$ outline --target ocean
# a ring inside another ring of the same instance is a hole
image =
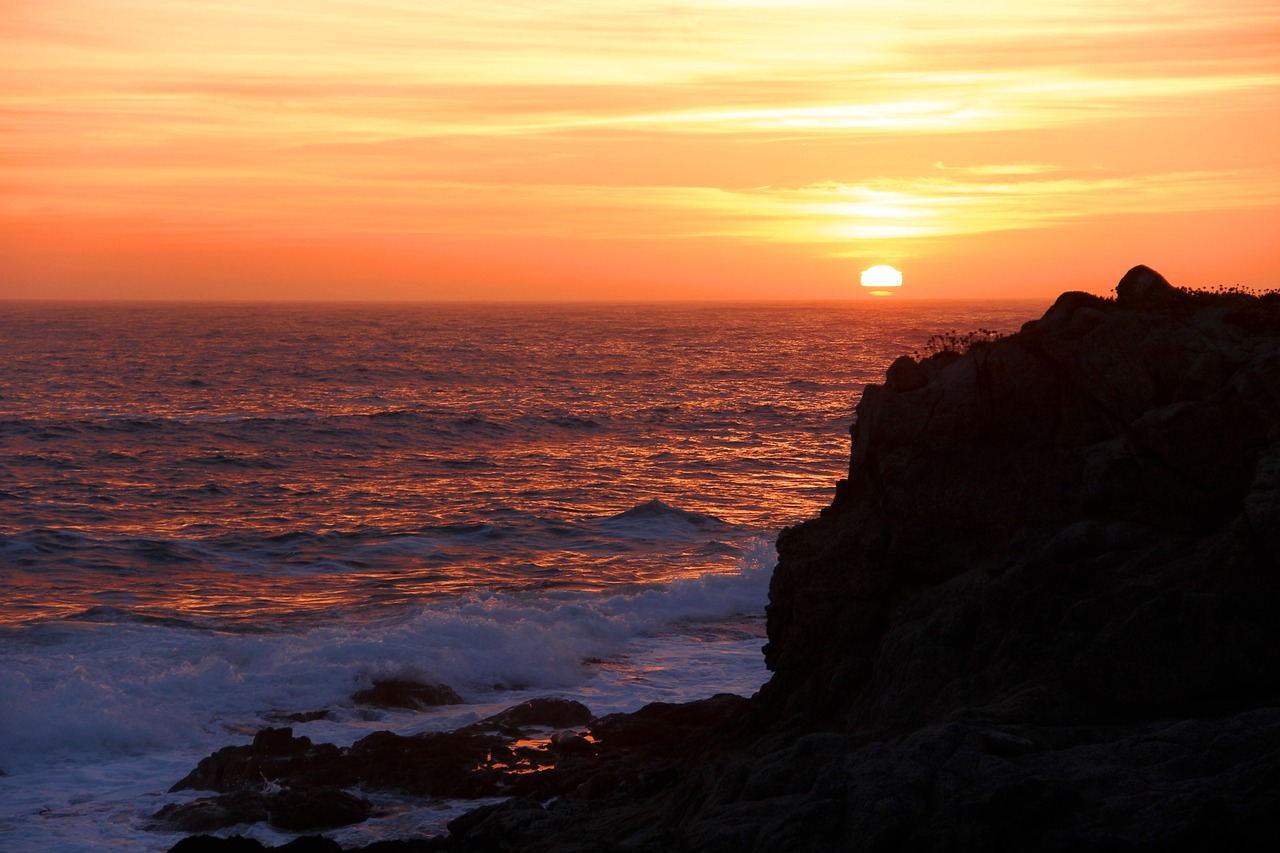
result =
[[[299,712],[321,718],[293,725],[295,733],[344,746],[380,728],[405,733],[453,728],[538,695],[577,699],[599,714],[731,692],[749,696],[765,681],[763,613],[778,531],[818,513],[847,469],[849,424],[862,388],[937,332],[986,328],[1010,332],[1048,307],[1040,302],[914,303],[888,301],[808,304],[528,305],[414,305],[2,304],[0,318],[0,851],[166,850],[182,836],[148,829],[151,814],[200,792],[165,793],[204,756]],[[383,816],[328,834],[347,846],[436,831],[475,802],[424,802],[370,793]],[[388,711],[356,705],[351,694],[387,677],[447,683],[466,703],[428,711]],[[224,830],[278,844],[289,837],[262,825]]]

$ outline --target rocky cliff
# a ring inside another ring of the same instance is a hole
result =
[[[1014,336],[892,364],[882,385],[868,387],[856,412],[849,473],[820,517],[782,533],[768,611],[770,682],[748,704],[721,702],[693,714],[658,708],[600,727],[599,752],[563,776],[559,799],[544,806],[547,791],[467,815],[432,850],[858,851],[1271,849],[1280,838],[1280,295],[1183,293],[1143,266],[1121,280],[1114,300],[1070,292]]]
[[[884,385],[868,387],[856,412],[849,476],[820,518],[783,533],[771,592],[767,660],[776,674],[760,701],[766,714],[857,730],[904,730],[959,714],[1059,725],[1233,709],[1280,685],[1276,570],[1280,544],[1280,298],[1183,293],[1143,266],[1124,278],[1113,301],[1070,292],[1017,335],[958,354],[947,350],[918,363],[906,356],[890,366]]]

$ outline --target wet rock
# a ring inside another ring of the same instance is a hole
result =
[[[172,792],[190,789],[228,792],[260,789],[264,784],[290,778],[304,769],[337,763],[340,755],[338,748],[329,744],[314,745],[307,737],[293,737],[292,728],[268,728],[258,732],[250,746],[226,747],[201,760],[195,769],[171,788]]]
[[[589,709],[580,702],[558,698],[535,698],[507,709],[468,727],[470,731],[504,732],[523,734],[524,730],[533,727],[562,728],[585,725],[594,717]]]
[[[270,795],[266,802],[269,821],[273,827],[288,831],[305,831],[334,828],[362,822],[370,816],[371,806],[370,801],[335,788],[325,787],[310,787],[302,790],[287,789]]]
[[[550,745],[554,751],[563,755],[592,756],[597,755],[597,749],[585,738],[580,734],[570,731],[560,731],[550,737]]]
[[[267,820],[278,828],[295,831],[322,829],[363,821],[370,814],[370,803],[342,789],[390,790],[423,797],[484,798],[522,791],[549,797],[563,793],[572,778],[555,772],[561,762],[588,762],[595,757],[595,748],[577,733],[565,734],[559,749],[513,746],[513,742],[553,727],[586,724],[594,718],[583,704],[561,699],[533,699],[454,732],[431,732],[405,736],[386,731],[373,733],[344,749],[294,736],[291,728],[267,728],[256,733],[251,744],[224,748],[201,760],[195,769],[171,788],[175,791],[194,789],[221,792],[221,796],[166,807],[155,815],[156,825],[172,830],[198,832]]]
[[[432,733],[404,736],[384,731],[375,733],[357,742],[343,752],[338,778],[342,780],[339,784],[353,784],[431,797],[478,798],[499,795],[503,792],[504,773],[488,765],[491,752],[506,747],[508,742],[502,738],[463,731]],[[318,768],[311,778],[323,780],[326,775],[325,768]]]
[[[447,827],[454,838],[476,849],[505,850],[519,849],[510,845],[512,839],[521,835],[533,835],[553,820],[540,803],[534,800],[514,798],[501,803],[474,810],[450,822]]]
[[[221,838],[203,834],[185,838],[170,848],[169,853],[260,853],[268,848],[264,847],[261,842],[241,836],[232,836],[228,838]]]
[[[303,788],[274,791],[239,791],[210,798],[204,798],[183,804],[172,804],[164,807],[153,816],[154,826],[171,831],[206,832],[232,826],[266,821],[276,828],[288,831],[307,831],[333,828],[363,822],[371,814],[371,805],[367,800],[331,787],[311,786]]]
[[[404,708],[416,710],[445,705],[462,704],[464,700],[448,685],[425,683],[396,679],[374,680],[372,687],[353,694],[352,699],[356,704],[385,708]]]
[[[746,700],[734,694],[718,694],[707,699],[683,704],[651,703],[632,713],[607,715],[592,722],[590,729],[593,736],[611,750],[630,749],[641,750],[650,754],[680,754],[691,739],[705,736],[745,708]]]
[[[193,833],[202,833],[237,825],[264,821],[269,817],[264,797],[258,792],[243,791],[212,798],[205,798],[182,804],[168,804],[152,816],[154,828]]]

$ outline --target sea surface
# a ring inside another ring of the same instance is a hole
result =
[[[1010,332],[1045,308],[1044,304],[863,302],[769,305],[378,305],[0,304],[0,851],[166,850],[182,836],[147,829],[150,814],[200,793],[166,793],[200,758],[292,713],[326,711],[328,718],[294,725],[295,733],[344,745],[381,728],[404,733],[452,728],[537,695],[578,699],[600,714],[728,692],[750,695],[768,678],[760,651],[776,533],[825,507],[848,464],[848,427],[860,393],[896,356],[922,349],[933,333],[984,327]],[[409,801],[378,795],[385,817],[327,834],[349,845],[432,832],[475,803]],[[431,712],[383,711],[353,704],[351,694],[386,676],[448,683],[467,703]],[[278,844],[289,837],[256,825],[225,830]]]

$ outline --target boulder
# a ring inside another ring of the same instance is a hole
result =
[[[450,686],[439,683],[424,683],[398,679],[375,680],[370,688],[359,691],[352,695],[352,700],[357,704],[392,709],[402,708],[416,710],[447,705],[462,704],[464,700]]]

